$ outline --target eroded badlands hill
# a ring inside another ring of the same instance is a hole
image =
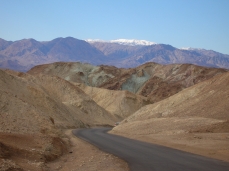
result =
[[[67,148],[67,141],[63,139],[63,136],[60,130],[67,128],[75,128],[99,125],[113,125],[118,119],[98,105],[80,89],[67,81],[55,76],[42,75],[36,76],[37,77],[27,74],[8,70],[6,71],[0,70],[0,154],[0,165],[12,168],[22,168],[30,170],[39,170],[45,169],[45,162],[52,160],[64,153]]]
[[[87,94],[99,105],[108,111],[112,114],[116,116],[121,120],[125,119],[126,118],[132,114],[145,105],[150,103],[149,102],[145,97],[131,93],[132,92],[126,91],[111,90],[100,88],[86,86],[83,84],[78,84],[79,87]]]
[[[229,73],[222,73],[210,79],[195,85],[184,90],[166,99],[156,103],[145,106],[126,119],[118,126],[113,129],[114,133],[137,138],[140,139],[144,139],[143,136],[149,141],[159,140],[163,142],[167,142],[180,144],[179,148],[183,147],[187,149],[185,146],[195,148],[196,152],[205,150],[202,155],[205,155],[225,160],[229,159],[229,112],[229,91],[228,87],[229,83]]]
[[[155,122],[155,120],[162,121],[170,120],[174,120],[174,118],[180,118],[180,120],[189,121],[189,119],[187,118],[194,118],[190,120],[190,122],[194,122],[191,124],[193,128],[200,123],[194,121],[203,120],[201,126],[205,125],[210,125],[215,122],[221,122],[225,121],[229,119],[229,91],[228,87],[229,83],[229,73],[225,73],[215,77],[211,79],[198,84],[184,90],[166,99],[156,103],[145,106],[123,121],[123,124],[115,129],[121,129],[121,126],[126,126],[127,128],[123,130],[131,129],[131,125],[140,131],[139,126],[143,127],[148,130],[149,128],[144,123],[150,124],[150,122]],[[176,121],[175,126],[172,122],[168,125],[164,125],[168,132],[173,130],[168,126],[171,125],[178,127],[180,121]],[[154,128],[156,128],[155,124],[151,124],[150,130],[155,132]],[[157,127],[157,129],[162,131],[164,130]],[[185,131],[182,127],[180,130]],[[132,124],[135,122],[140,124]],[[185,127],[188,125],[182,125]],[[213,122],[206,122],[211,121]]]
[[[18,75],[7,72],[1,71],[1,93],[2,91],[1,102],[2,100],[1,114],[8,114],[9,116],[16,117],[19,119],[25,117],[33,123],[30,124],[36,124],[32,122],[37,122],[40,118],[38,117],[46,117],[48,121],[43,120],[37,125],[45,125],[47,126],[52,123],[48,117],[53,117],[55,120],[55,126],[62,127],[73,127],[82,125],[93,125],[106,123],[109,120],[112,125],[112,118],[110,114],[102,108],[96,104],[93,100],[77,87],[67,81],[55,76],[48,76],[42,75],[35,77],[27,74],[19,73]],[[34,116],[37,113],[38,120],[34,120]],[[38,129],[35,125],[33,129]],[[5,126],[4,129],[8,129]],[[97,114],[94,113],[95,110]],[[87,118],[90,117],[90,120]],[[15,131],[11,129],[13,132]],[[16,132],[19,130],[15,130]],[[22,116],[27,115],[29,116]],[[107,121],[104,120],[108,119]]]
[[[28,73],[35,75],[42,73],[42,74],[55,75],[72,82],[83,83],[89,86],[109,89],[112,90],[126,90],[146,97],[153,103],[161,100],[171,96],[186,88],[213,77],[218,74],[223,73],[228,71],[224,69],[202,67],[188,64],[182,64],[162,65],[154,63],[148,63],[143,65],[136,68],[132,68],[128,69],[118,68],[110,66],[93,66],[89,64],[75,63],[62,63],[58,62],[58,63],[49,64],[37,66],[31,69]]]

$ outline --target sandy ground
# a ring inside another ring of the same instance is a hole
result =
[[[70,138],[70,142],[72,146],[69,150],[68,154],[66,154],[59,158],[59,159],[47,164],[47,168],[48,167],[50,171],[103,171],[128,171],[128,164],[122,160],[110,154],[101,151],[97,148],[82,140],[76,137],[72,134],[71,130],[68,130],[64,133]]]

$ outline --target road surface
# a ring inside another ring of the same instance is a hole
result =
[[[152,144],[130,139],[115,135],[109,134],[106,132],[112,129],[110,128],[95,128],[91,129],[81,129],[73,130],[73,134],[78,137],[94,145],[99,148],[99,149],[112,154],[126,161],[129,165],[131,171],[229,171],[229,163],[197,155],[166,147]]]

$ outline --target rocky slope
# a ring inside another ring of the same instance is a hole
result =
[[[164,130],[160,128],[151,123],[151,128],[146,126],[152,122],[156,122],[157,120],[161,122],[174,121],[167,125],[162,125],[169,130],[166,131],[172,131],[172,128],[168,125],[172,125],[175,127],[179,127],[180,123],[182,126],[182,120],[188,121],[191,127],[195,127],[199,125],[203,126],[203,124],[210,125],[213,123],[223,122],[224,121],[229,120],[229,113],[228,115],[229,106],[227,105],[229,101],[228,82],[229,84],[229,73],[223,73],[225,74],[220,74],[208,80],[188,88],[166,99],[156,103],[145,106],[123,121],[123,124],[116,128],[117,129],[127,130],[120,127],[125,126],[128,128],[126,129],[132,129],[129,127],[139,127],[137,126],[143,127],[146,129],[150,129],[150,131],[155,131],[154,128],[156,128],[161,131]],[[184,131],[190,131],[183,128],[182,129],[176,128],[177,130]],[[191,128],[188,126],[183,124],[183,127]],[[134,124],[134,122],[140,123],[142,124]]]
[[[186,150],[199,154],[222,159],[228,162],[229,152],[229,125],[229,105],[228,107],[229,99],[229,91],[228,87],[229,83],[229,73],[222,73],[210,79],[190,87],[166,99],[153,104],[147,105],[143,107],[132,115],[123,121],[122,121],[120,125],[114,128],[112,132],[118,134],[152,142],[168,145],[179,149]]]
[[[107,89],[93,87],[89,86],[85,86],[84,84],[78,84],[79,87],[87,94],[99,105],[108,111],[112,114],[118,117],[120,121],[126,118],[132,114],[145,105],[149,103],[145,97],[138,95],[135,94],[128,91],[109,90]]]
[[[123,45],[118,43],[96,42],[90,41],[89,43],[99,50],[104,53],[104,54],[109,60],[116,63],[118,58],[118,61],[123,60],[129,57],[129,56],[133,56],[135,54],[139,52],[142,47],[143,46],[133,46]]]
[[[39,73],[51,75],[55,75],[72,82],[83,83],[89,86],[97,87],[102,88],[113,90],[127,90],[134,93],[147,97],[152,103],[159,101],[179,92],[180,91],[195,84],[213,77],[214,76],[221,73],[228,72],[224,69],[209,68],[203,67],[187,64],[180,64],[162,65],[154,63],[148,63],[135,68],[126,69],[109,66],[93,66],[89,64],[75,63],[62,63],[57,63],[49,64],[37,66],[31,69],[28,73],[35,75],[39,74]]]
[[[62,129],[71,128],[76,128],[100,125],[113,125],[118,119],[98,105],[80,89],[67,81],[55,76],[40,75],[36,77],[28,74],[7,70],[0,70],[0,155],[0,170],[5,169],[18,169],[22,168],[26,170],[44,170],[46,167],[45,163],[54,159],[66,152],[68,143],[61,132]]]
[[[36,77],[27,74],[19,73],[15,73],[11,74],[12,71],[5,72],[1,70],[1,93],[2,91],[1,115],[8,114],[9,116],[21,118],[20,114],[21,115],[27,115],[28,120],[31,116],[31,121],[38,122],[39,120],[34,120],[33,114],[39,113],[39,117],[46,117],[46,122],[43,118],[37,125],[42,125],[47,126],[52,123],[49,118],[50,117],[54,118],[55,126],[60,127],[73,127],[82,125],[87,124],[93,125],[97,124],[101,124],[105,121],[107,116],[108,121],[112,121],[109,113],[102,108],[98,106],[95,102],[80,89],[67,81],[60,78],[54,76],[50,76],[40,75]],[[34,122],[34,130],[37,129],[38,130],[41,128],[36,127]],[[14,129],[10,129],[13,133]],[[12,120],[14,118],[7,118]],[[96,111],[97,115],[93,112]],[[18,128],[15,130],[17,133]],[[17,115],[13,114],[17,112]],[[4,129],[8,129],[5,126]],[[27,131],[33,131],[31,129]],[[108,122],[104,122],[105,123],[110,123]],[[20,89],[20,91],[16,90]]]

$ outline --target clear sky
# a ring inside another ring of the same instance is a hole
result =
[[[211,49],[229,55],[229,0],[0,0],[0,38],[13,41],[28,38],[33,38],[39,41],[47,41],[59,37],[67,37],[69,36],[80,39],[96,39],[109,40],[122,38],[146,40],[159,43],[169,44],[178,48],[187,47]]]

